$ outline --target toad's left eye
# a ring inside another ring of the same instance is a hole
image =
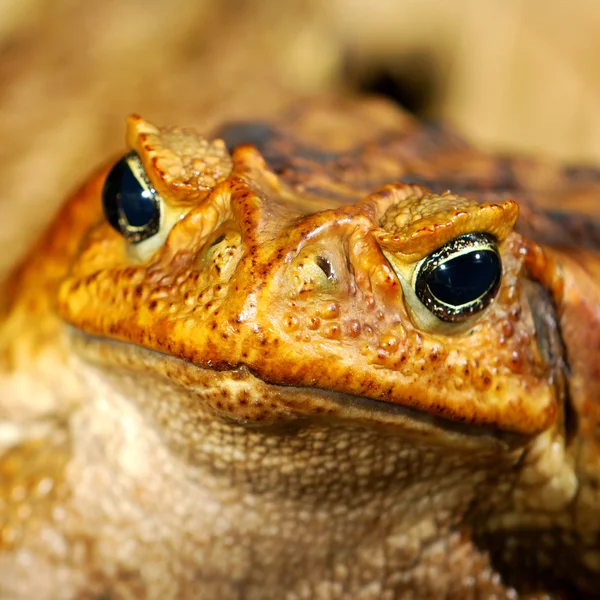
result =
[[[441,320],[452,322],[461,321],[478,312],[482,311],[494,298],[500,285],[502,266],[495,238],[487,233],[471,233],[453,239],[424,259],[416,270],[414,280],[414,288],[417,296],[428,309]]]
[[[102,202],[105,215],[112,227],[130,241],[136,243],[153,236],[158,230],[160,222],[160,197],[154,189],[145,172],[139,156],[134,152],[128,154],[116,163],[106,178],[102,194]]]

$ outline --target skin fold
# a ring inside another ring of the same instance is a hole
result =
[[[143,179],[156,195],[160,216],[147,239],[128,237],[111,226],[103,212],[102,194],[112,164],[98,172],[63,207],[43,237],[5,283],[0,294],[0,598],[246,598],[250,599],[537,598],[596,598],[600,589],[600,300],[599,220],[600,170],[561,166],[524,157],[497,157],[477,150],[447,128],[424,125],[382,100],[341,100],[299,105],[268,121],[228,123],[209,136],[180,127],[159,128],[135,115],[127,120],[127,151],[136,151]],[[492,241],[503,264],[498,287],[486,305],[458,321],[442,321],[425,306],[414,289],[423,262],[455,239],[474,233]]]

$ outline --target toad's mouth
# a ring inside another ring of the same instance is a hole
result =
[[[434,445],[449,445],[453,448],[479,449],[483,446],[493,451],[522,447],[531,436],[504,430],[493,424],[463,423],[411,407],[408,403],[384,401],[363,395],[358,395],[317,387],[286,385],[265,381],[246,366],[230,366],[220,365],[219,369],[202,367],[184,359],[134,344],[88,334],[69,325],[68,333],[77,355],[99,375],[108,380],[112,386],[146,407],[162,403],[165,396],[183,402],[188,410],[191,404],[206,418],[228,421],[247,428],[278,429],[292,423],[320,422],[333,426],[347,425],[380,429],[388,434],[423,440]]]

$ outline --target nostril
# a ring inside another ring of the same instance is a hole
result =
[[[225,239],[225,234],[221,234],[210,244],[210,248],[211,247],[215,246],[221,242]]]
[[[317,265],[324,273],[328,280],[335,280],[335,274],[332,266],[329,260],[322,256],[317,256],[315,260]]]

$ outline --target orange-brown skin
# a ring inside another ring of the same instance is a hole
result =
[[[31,255],[6,284],[0,310],[0,598],[146,597],[151,598],[345,598],[592,597],[600,587],[600,277],[597,226],[600,175],[592,170],[569,170],[525,159],[498,159],[476,151],[447,131],[423,129],[408,116],[378,101],[349,102],[294,110],[274,123],[222,130],[233,151],[184,129],[159,129],[136,116],[129,119],[127,139],[162,198],[165,220],[156,236],[134,246],[106,223],[99,204],[106,168],[70,200]],[[498,239],[503,265],[502,284],[493,304],[461,324],[443,323],[430,316],[407,285],[416,263],[447,241],[468,232],[489,232]],[[560,216],[554,209],[570,199],[573,217]]]

